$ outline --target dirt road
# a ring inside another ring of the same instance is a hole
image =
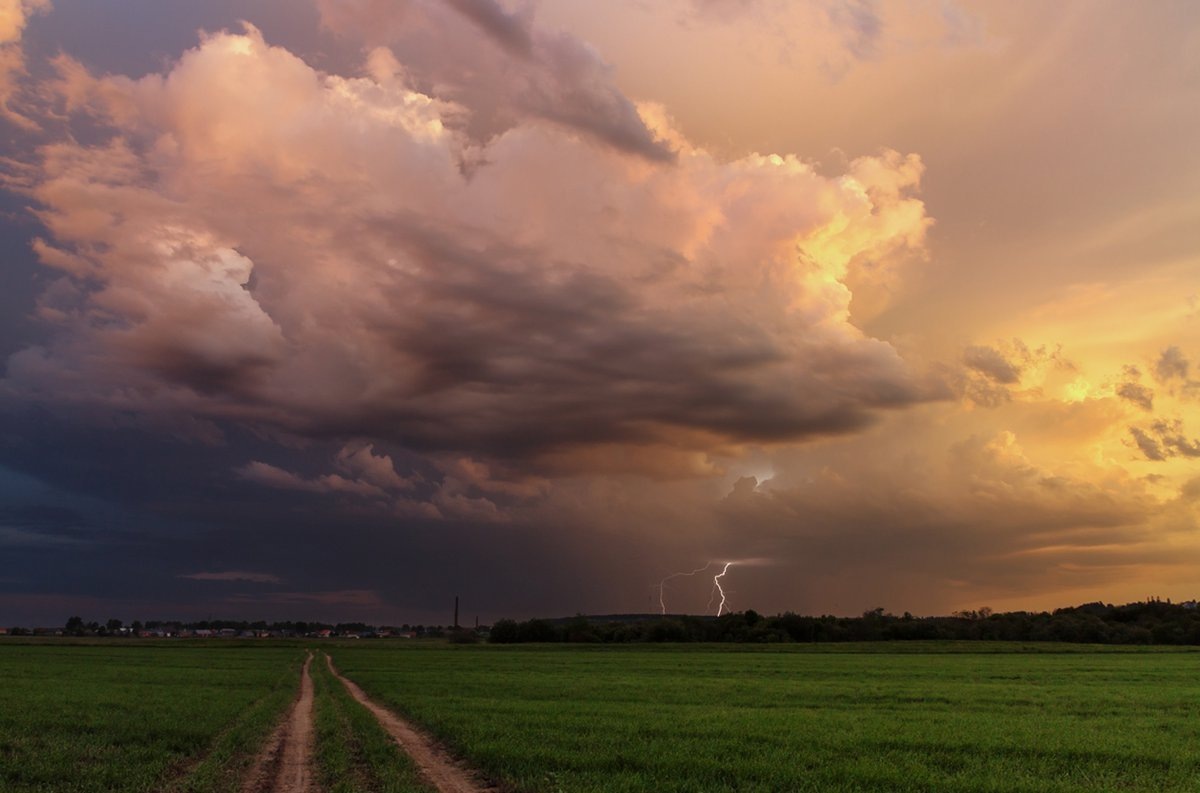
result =
[[[441,793],[491,793],[497,789],[481,781],[479,776],[455,761],[430,738],[390,711],[370,700],[356,684],[340,674],[334,666],[330,657],[326,656],[330,671],[340,680],[354,698],[372,712],[384,728],[404,751],[410,755],[424,777]]]
[[[314,693],[310,670],[313,655],[309,654],[302,668],[300,693],[287,720],[281,724],[260,754],[247,778],[242,793],[314,793],[318,790],[312,763],[314,738],[313,725],[313,707]]]

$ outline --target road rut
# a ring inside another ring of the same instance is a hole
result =
[[[425,779],[441,793],[493,793],[499,789],[482,781],[480,775],[454,760],[429,737],[395,714],[372,701],[357,684],[341,675],[333,664],[332,659],[326,654],[326,659],[330,672],[339,679],[353,697],[370,711],[401,748],[411,757]]]
[[[300,693],[288,717],[274,733],[256,761],[242,789],[242,793],[314,793],[318,791],[312,762],[314,741],[313,716],[314,691],[310,668],[313,657],[310,652],[302,668]]]

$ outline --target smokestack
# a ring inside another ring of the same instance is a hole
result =
[[[454,613],[454,628],[457,630],[459,627],[459,598],[456,594],[455,598]]]

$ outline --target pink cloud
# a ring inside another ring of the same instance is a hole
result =
[[[211,572],[201,572],[190,574],[182,574],[177,577],[201,581],[269,583],[275,584],[282,583],[282,579],[275,575],[267,573],[232,570],[234,571]]]
[[[253,461],[235,470],[241,478],[270,487],[280,489],[324,493],[347,493],[363,496],[383,496],[383,491],[378,487],[369,483],[345,478],[337,474],[329,474],[309,479],[304,478],[296,474],[260,461]]]
[[[335,460],[339,472],[308,479],[256,460],[238,470],[242,477],[271,487],[377,497],[411,488],[412,481],[372,444],[384,441],[449,460],[437,508],[486,512],[497,496],[520,498],[539,491],[538,468],[565,461],[582,470],[635,448],[684,473],[708,470],[704,452],[854,431],[884,410],[928,399],[931,393],[888,343],[867,336],[849,322],[850,276],[920,252],[929,221],[917,196],[921,160],[891,152],[855,160],[840,177],[825,177],[796,156],[753,155],[727,162],[688,142],[660,108],[633,105],[580,44],[490,12],[436,28],[452,50],[528,30],[536,67],[499,45],[492,55],[518,61],[510,78],[543,97],[481,139],[463,122],[490,112],[483,98],[468,89],[446,98],[419,91],[401,55],[376,48],[357,77],[323,74],[286,49],[270,46],[256,29],[207,35],[164,74],[96,77],[64,56],[58,88],[72,112],[109,127],[108,141],[91,145],[67,138],[44,147],[30,191],[48,232],[37,253],[61,280],[42,297],[43,317],[59,328],[51,344],[20,351],[8,363],[8,385],[17,393],[53,395],[55,401],[152,415],[235,421],[301,436],[356,438]],[[650,157],[642,143],[619,146],[618,126],[671,144],[672,159]],[[564,106],[567,121],[548,110],[559,93],[582,86],[591,118]],[[453,13],[427,3],[421,14]]]
[[[385,454],[375,454],[373,445],[369,443],[359,443],[345,445],[336,456],[336,463],[349,474],[372,485],[385,490],[410,490],[413,486],[412,481],[400,476],[396,471],[392,458]]]

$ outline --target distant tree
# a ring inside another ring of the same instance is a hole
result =
[[[117,633],[123,626],[122,620],[116,619],[109,619],[106,623],[105,627],[108,633]]]
[[[66,622],[64,630],[66,634],[75,636],[82,635],[84,628],[84,623],[81,617],[77,616],[72,616]]]
[[[518,625],[514,620],[508,619],[502,619],[495,622],[490,632],[488,641],[491,643],[503,644],[519,642],[519,636]]]
[[[581,615],[577,615],[562,626],[562,634],[565,641],[579,643],[591,643],[600,641],[600,637],[587,618]]]
[[[518,626],[519,642],[553,642],[559,639],[558,633],[550,623],[544,620],[532,619],[522,623]]]
[[[136,634],[143,630],[143,623],[139,620],[134,620],[131,624],[130,628],[133,633]]]
[[[673,619],[662,619],[645,624],[642,640],[652,642],[680,642],[687,641],[689,635],[686,627],[681,621]]]

